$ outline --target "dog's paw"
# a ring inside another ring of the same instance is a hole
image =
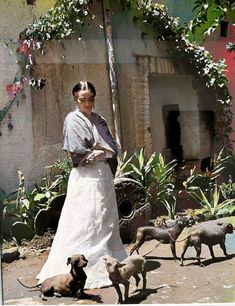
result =
[[[39,296],[43,301],[47,301],[46,297],[42,294],[39,295]]]
[[[123,300],[118,299],[118,300],[116,304],[123,304]]]

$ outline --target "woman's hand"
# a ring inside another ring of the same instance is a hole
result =
[[[92,151],[86,158],[87,162],[98,161],[106,160],[105,159],[106,155],[104,150],[102,149],[96,149]]]

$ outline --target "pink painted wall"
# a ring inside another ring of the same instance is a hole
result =
[[[227,69],[226,74],[230,83],[228,85],[230,93],[233,98],[232,102],[233,102],[232,110],[234,114],[235,114],[235,56],[235,52],[229,53],[226,49],[226,43],[229,42],[235,42],[235,25],[229,25],[228,30],[228,36],[226,37],[221,37],[218,32],[214,33],[205,43],[205,48],[211,53],[214,58],[215,61],[223,57],[226,61]],[[235,142],[235,116],[233,115],[232,127],[234,131],[231,135],[231,140],[232,138]],[[233,143],[233,151],[235,154],[235,143]]]

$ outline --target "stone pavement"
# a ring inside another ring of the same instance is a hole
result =
[[[235,301],[235,269],[235,233],[226,237],[228,253],[233,254],[230,258],[224,257],[222,251],[219,246],[214,246],[216,261],[211,261],[207,246],[202,247],[202,257],[206,267],[202,268],[197,265],[195,259],[195,250],[192,248],[187,249],[186,256],[185,267],[180,267],[179,262],[175,262],[172,257],[169,245],[159,244],[156,240],[146,241],[140,249],[141,255],[153,251],[147,255],[147,289],[144,296],[139,292],[131,294],[127,304],[176,304],[181,303],[188,304],[193,303],[202,305],[210,303],[221,303],[218,305],[234,305]],[[42,301],[39,296],[39,292],[32,289],[26,289],[19,284],[16,279],[18,277],[26,284],[31,285],[35,285],[35,276],[41,268],[47,256],[48,251],[37,256],[34,256],[30,259],[16,261],[10,264],[5,264],[2,266],[3,282],[3,297],[5,305],[49,305],[94,304],[117,304],[117,296],[113,287],[98,289],[86,291],[91,295],[91,299],[74,301],[72,298],[66,297],[59,298],[53,297],[48,297],[48,301]],[[177,255],[180,255],[182,248],[182,243],[177,243]],[[130,292],[134,284],[134,279],[131,278]],[[183,232],[179,238],[180,240],[186,234]],[[128,245],[126,250],[130,251],[131,245]],[[141,280],[140,287],[143,284]]]

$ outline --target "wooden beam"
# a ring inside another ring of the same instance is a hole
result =
[[[119,153],[123,152],[122,151],[122,140],[120,112],[120,111],[119,88],[118,83],[115,64],[115,60],[113,44],[112,35],[111,10],[106,7],[105,2],[107,1],[103,0],[102,1],[102,8],[104,28],[105,39],[106,41],[106,46],[108,62],[109,79],[110,83],[111,95],[111,100],[113,116],[115,137],[118,147]]]

